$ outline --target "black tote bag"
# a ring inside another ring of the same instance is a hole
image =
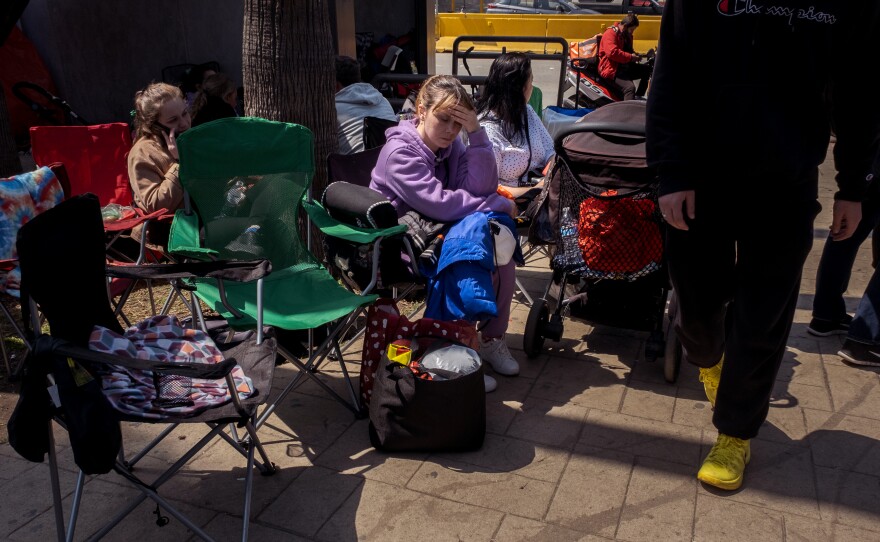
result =
[[[468,451],[481,448],[485,436],[486,422],[485,390],[482,367],[477,371],[447,380],[426,380],[418,378],[410,368],[391,361],[383,354],[379,367],[375,374],[369,414],[370,418],[369,430],[371,443],[376,449],[386,451]]]

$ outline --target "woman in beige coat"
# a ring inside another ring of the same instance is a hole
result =
[[[134,205],[148,214],[165,208],[170,214],[183,205],[183,189],[178,177],[179,161],[176,137],[191,126],[190,113],[181,90],[177,87],[164,83],[154,83],[135,94],[135,141],[128,157],[128,172],[134,198]],[[164,247],[167,243],[169,225],[165,222],[157,222],[150,226],[148,239],[151,244]],[[137,226],[132,232],[132,238],[141,239],[141,227]]]
[[[182,206],[183,190],[178,177],[178,154],[176,137],[191,126],[190,113],[181,90],[175,86],[164,83],[154,83],[135,94],[135,141],[128,158],[128,172],[134,195],[135,204],[144,211],[149,213],[164,208],[171,212]]]

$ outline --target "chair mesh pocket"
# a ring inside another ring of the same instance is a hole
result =
[[[154,381],[157,394],[153,402],[154,406],[160,408],[171,408],[178,407],[193,406],[194,403],[191,398],[192,386],[192,378],[178,375],[170,375],[154,372]]]

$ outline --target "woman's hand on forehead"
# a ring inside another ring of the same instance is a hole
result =
[[[449,109],[449,113],[455,121],[460,123],[467,131],[469,134],[477,131],[480,127],[475,110],[470,109],[459,103]]]

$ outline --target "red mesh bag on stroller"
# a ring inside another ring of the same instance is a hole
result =
[[[578,243],[585,266],[583,274],[608,278],[616,277],[643,276],[657,270],[662,262],[663,246],[660,228],[655,218],[656,204],[651,197],[617,197],[618,191],[610,188],[598,196],[585,198],[579,206]]]

